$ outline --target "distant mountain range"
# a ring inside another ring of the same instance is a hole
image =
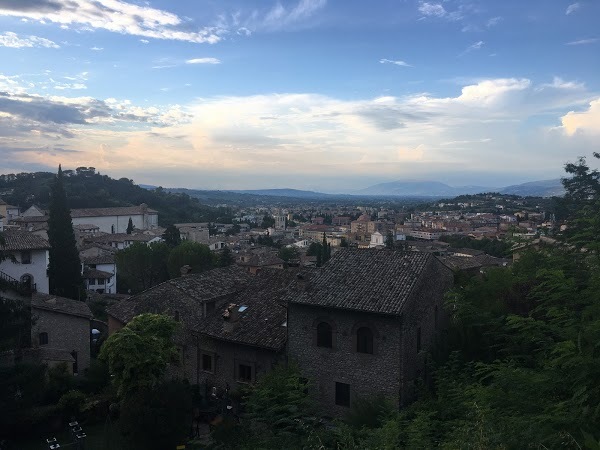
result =
[[[242,202],[246,199],[261,197],[271,197],[293,199],[310,199],[314,200],[341,197],[350,198],[354,196],[387,197],[426,197],[449,198],[461,195],[470,195],[488,192],[497,192],[510,195],[546,197],[565,195],[560,179],[553,179],[530,182],[503,187],[465,186],[452,186],[436,181],[398,181],[377,184],[360,190],[337,194],[330,194],[314,191],[301,190],[284,188],[280,189],[232,190],[213,191],[205,190],[192,190],[180,188],[165,188],[169,192],[181,192],[203,200],[230,201],[234,199]],[[141,184],[140,187],[151,190],[157,188],[154,186]]]

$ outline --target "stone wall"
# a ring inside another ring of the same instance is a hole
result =
[[[73,315],[55,312],[32,307],[32,344],[34,347],[39,345],[39,334],[45,331],[48,335],[48,343],[45,347],[77,352],[78,372],[83,375],[84,371],[90,366],[90,319]]]
[[[396,317],[321,308],[293,304],[288,307],[288,353],[290,361],[298,364],[300,370],[311,383],[310,392],[320,403],[325,414],[340,416],[348,412],[349,408],[335,405],[335,383],[339,382],[349,384],[351,402],[358,397],[371,398],[380,393],[397,405],[399,401],[399,389],[401,334],[401,321]],[[374,354],[365,354],[356,352],[356,328],[367,325],[374,332]],[[333,348],[316,347],[316,325],[323,320],[329,321],[333,328]]]

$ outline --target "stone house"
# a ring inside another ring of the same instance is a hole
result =
[[[5,230],[3,234],[5,241],[5,246],[1,248],[3,252],[10,255],[14,258],[14,262],[8,259],[0,262],[0,277],[14,284],[16,282],[29,287],[29,291],[35,291],[43,293],[49,293],[49,283],[47,271],[49,260],[49,244],[47,240],[35,234],[26,231],[12,230]]]
[[[107,251],[96,255],[84,256],[80,251],[80,258],[82,265],[82,274],[86,286],[86,290],[96,292],[102,294],[106,293],[111,294],[117,293],[117,270],[115,258],[115,254]]]
[[[375,250],[341,249],[323,268],[299,281],[295,289],[288,292],[288,358],[297,363],[302,373],[313,382],[309,391],[319,402],[324,410],[333,415],[344,415],[357,397],[372,398],[380,393],[400,407],[415,397],[414,384],[416,379],[425,374],[424,352],[431,346],[437,330],[441,328],[445,319],[442,306],[444,293],[453,283],[452,271],[431,254],[412,252],[406,253],[387,250]]]
[[[31,299],[31,310],[32,318],[31,339],[33,349],[39,353],[38,357],[41,362],[50,365],[54,365],[61,362],[68,362],[73,374],[82,374],[90,365],[90,336],[92,315],[89,308],[85,302],[70,299],[46,294],[34,293]]]

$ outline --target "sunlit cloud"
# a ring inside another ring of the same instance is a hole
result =
[[[53,41],[47,39],[35,36],[20,36],[13,32],[6,32],[0,35],[0,47],[19,48],[28,48],[37,47],[52,48],[56,49],[61,47]]]

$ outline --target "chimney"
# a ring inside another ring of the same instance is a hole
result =
[[[180,268],[181,277],[182,276],[183,276],[191,273],[192,269],[193,268],[189,265],[185,265]]]
[[[307,291],[309,286],[309,278],[307,274],[305,273],[300,272],[296,274],[297,287],[299,291]]]
[[[224,321],[223,324],[223,331],[226,333],[231,333],[234,329],[239,317],[238,304],[231,303],[226,308],[222,315]]]

